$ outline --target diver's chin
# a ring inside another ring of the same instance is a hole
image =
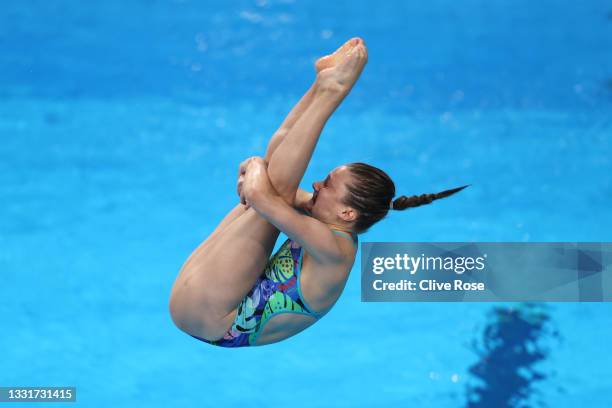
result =
[[[304,204],[304,207],[303,207],[307,212],[312,213],[314,207],[314,203],[312,199],[310,200]]]

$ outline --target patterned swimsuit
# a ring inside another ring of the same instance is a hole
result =
[[[319,319],[324,314],[315,312],[309,307],[302,295],[300,288],[300,273],[302,265],[303,255],[302,246],[288,238],[269,261],[263,273],[238,307],[236,316],[232,325],[221,339],[211,341],[192,335],[192,337],[213,345],[224,347],[242,347],[255,345],[257,338],[266,324],[273,316],[283,313],[290,313],[307,315]],[[356,238],[352,237],[353,242],[356,243]],[[333,230],[337,233],[349,234]]]

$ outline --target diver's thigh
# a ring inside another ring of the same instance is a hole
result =
[[[191,262],[194,255],[201,251],[218,237],[225,228],[242,215],[246,211],[247,207],[241,204],[238,204],[225,216],[217,226],[198,246],[190,255],[186,260],[181,268],[175,282],[179,281],[183,278],[184,272],[188,267]]]
[[[183,316],[189,321],[205,320],[207,327],[231,313],[248,293],[262,274],[279,235],[279,230],[250,208],[224,228],[215,238],[206,245],[198,247],[191,256],[189,262],[183,267],[182,276],[175,284],[172,295],[176,307],[180,306]]]
[[[205,296],[207,300],[229,313],[233,310],[254,285],[256,280],[261,276],[271,254],[279,234],[279,230],[250,208],[242,215],[222,230],[218,236],[210,244],[194,255],[192,262],[189,266],[187,274],[191,276],[190,285]]]

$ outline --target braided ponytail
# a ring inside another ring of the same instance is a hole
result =
[[[447,197],[465,188],[469,185],[432,194],[426,194],[410,196],[403,196],[393,199],[395,195],[395,186],[391,178],[383,171],[373,166],[363,163],[351,163],[345,166],[350,170],[353,181],[347,184],[347,194],[343,200],[345,204],[357,210],[359,216],[354,220],[353,230],[358,233],[362,233],[366,231],[373,225],[385,217],[390,210],[402,210],[427,204],[438,199]]]
[[[415,195],[409,197],[405,196],[402,196],[392,201],[391,209],[396,210],[404,210],[408,208],[421,206],[422,205],[429,204],[433,201],[439,199],[447,197],[460,191],[469,186],[468,184],[464,186],[460,187],[443,191],[438,193],[429,194]]]

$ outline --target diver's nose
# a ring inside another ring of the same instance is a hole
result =
[[[320,182],[314,182],[312,185],[312,187],[314,191],[318,191],[320,188]]]

